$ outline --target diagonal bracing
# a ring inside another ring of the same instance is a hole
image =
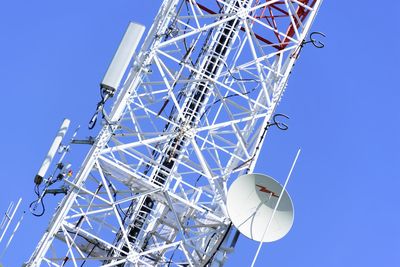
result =
[[[321,0],[219,0],[215,1],[165,0],[137,56],[97,138],[76,176],[66,181],[69,189],[27,265],[70,266],[179,266],[203,266],[211,263],[222,266],[230,245],[233,230],[225,206],[228,181],[253,170],[270,121],[285,89],[289,76],[320,5]]]

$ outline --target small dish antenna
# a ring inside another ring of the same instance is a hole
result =
[[[260,242],[272,242],[280,239],[288,233],[292,226],[294,218],[294,211],[292,202],[289,195],[286,191],[282,191],[283,187],[275,180],[271,177],[260,174],[247,174],[238,177],[229,188],[227,198],[227,209],[231,220],[233,224],[242,234],[251,239]],[[270,220],[281,193],[282,193],[281,199],[268,229],[268,231],[264,236],[264,233]]]

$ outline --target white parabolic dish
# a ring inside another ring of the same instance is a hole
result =
[[[269,228],[262,241],[262,238],[282,190],[282,186],[275,180],[269,176],[258,174],[247,174],[239,177],[233,182],[228,191],[227,200],[227,207],[229,215],[233,224],[242,234],[251,239],[261,242],[272,242],[280,239],[286,235],[292,227],[294,216],[293,204],[288,193],[284,191],[281,199]]]

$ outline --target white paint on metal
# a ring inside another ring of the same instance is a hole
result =
[[[321,1],[317,0],[313,7],[293,0],[289,7],[304,8],[309,11],[307,18],[298,26],[296,34],[288,37],[287,28],[296,18],[289,18],[286,4],[281,1],[254,2],[247,10],[241,5],[237,8],[235,3],[242,0],[221,0],[220,14],[208,14],[196,1],[176,0],[164,0],[144,42],[109,113],[108,118],[76,176],[65,181],[71,189],[61,203],[31,258],[27,266],[38,266],[42,263],[58,267],[61,257],[69,256],[68,265],[90,260],[96,265],[101,257],[110,259],[100,263],[106,266],[115,266],[119,264],[152,266],[173,260],[193,266],[211,264],[222,265],[227,254],[223,241],[230,238],[230,221],[226,211],[226,193],[229,180],[253,171],[265,139],[265,129],[272,117],[281,98],[301,44],[308,33]],[[281,27],[276,28],[264,22],[257,12],[278,5],[283,12],[279,18]],[[263,35],[278,36],[288,40],[284,49],[275,49],[279,42],[267,45],[256,38],[255,34]],[[187,120],[190,104],[199,109],[191,124]],[[202,87],[209,89],[200,101],[192,93]],[[232,38],[232,44],[216,37],[225,30]],[[212,65],[212,73],[201,68],[214,60],[222,60],[220,65]],[[230,53],[222,53],[211,49],[217,42]],[[244,29],[235,32],[231,25]],[[163,177],[164,182],[157,181],[156,177]],[[171,140],[180,140],[179,146]]]

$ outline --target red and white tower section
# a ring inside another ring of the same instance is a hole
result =
[[[109,73],[101,85],[105,95],[103,100],[113,105],[99,105],[104,114],[101,129],[76,175],[65,178],[68,190],[26,266],[142,266],[222,266],[233,249],[237,237],[226,208],[227,188],[236,177],[252,172],[259,156],[263,141],[285,88],[290,74],[322,1],[318,0],[164,0],[152,25],[146,32],[139,46],[137,40],[129,40],[129,35],[139,36],[143,31],[140,25],[129,28],[111,65],[117,73]],[[123,50],[132,50],[131,46],[138,46],[129,63]]]

